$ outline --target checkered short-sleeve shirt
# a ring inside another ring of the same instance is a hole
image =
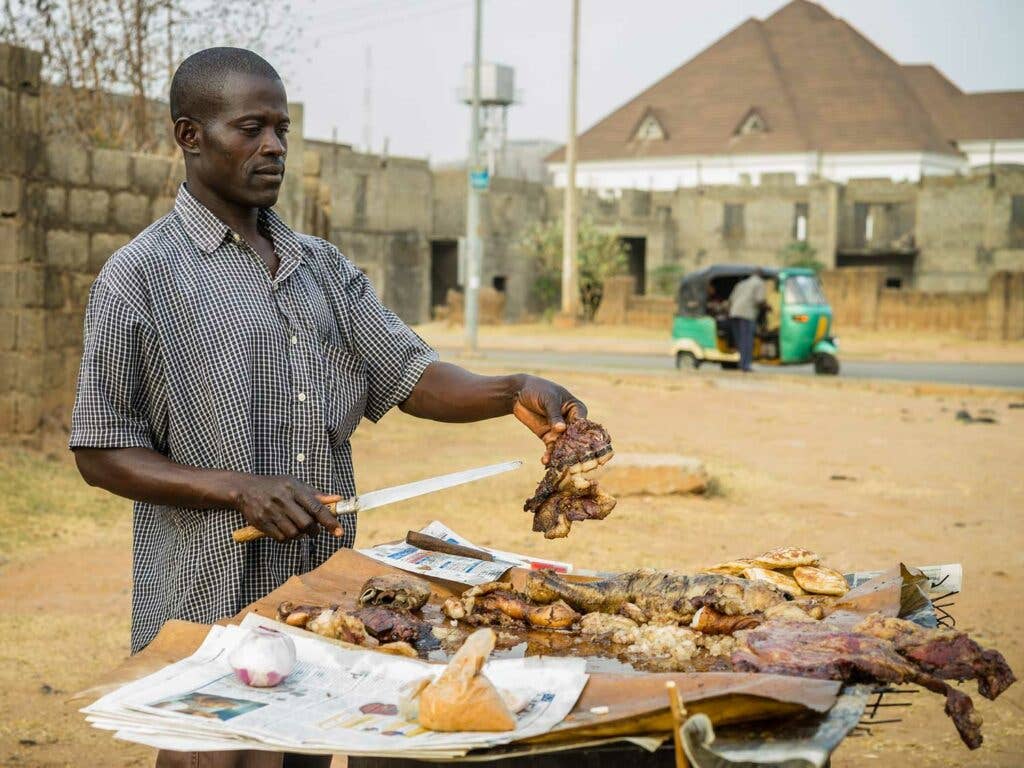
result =
[[[148,447],[183,465],[260,474],[290,474],[323,492],[351,497],[356,491],[349,438],[363,417],[376,421],[409,395],[425,368],[438,356],[378,299],[366,277],[329,242],[292,232],[270,209],[260,212],[260,228],[272,239],[280,264],[272,277],[257,254],[181,185],[173,210],[109,258],[92,287],[86,312],[84,348],[72,421],[70,447]],[[338,540],[322,529],[315,537],[279,543],[268,539],[241,545],[232,542],[230,532],[246,523],[234,510],[194,510],[136,502],[133,523],[132,652],[142,649],[169,618],[208,622],[231,615],[294,576],[316,567],[342,546],[353,546],[357,521],[351,515],[342,520],[346,533]]]

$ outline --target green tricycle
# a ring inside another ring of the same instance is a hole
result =
[[[677,295],[677,310],[672,329],[674,359],[678,369],[697,369],[705,362],[717,362],[724,368],[738,368],[740,357],[732,338],[731,324],[728,317],[728,299],[734,285],[760,269],[766,284],[767,301],[758,318],[754,342],[754,361],[774,365],[813,363],[816,374],[838,375],[837,340],[832,334],[832,312],[815,272],[806,268],[768,268],[745,265],[714,265],[686,275],[680,283]]]

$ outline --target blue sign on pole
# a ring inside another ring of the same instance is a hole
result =
[[[489,171],[485,168],[480,169],[474,169],[470,171],[470,181],[472,189],[481,190],[487,190],[489,187]]]

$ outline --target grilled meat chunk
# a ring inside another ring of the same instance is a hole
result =
[[[440,646],[432,631],[431,624],[418,619],[406,612],[381,606],[369,606],[358,609],[353,615],[364,624],[367,633],[383,644],[397,642],[407,642],[419,650],[430,650]]]
[[[853,630],[891,641],[899,654],[924,671],[942,679],[977,680],[979,693],[989,699],[995,699],[1017,680],[1002,654],[993,649],[983,649],[964,633],[950,629],[927,629],[907,620],[872,614],[857,625]]]
[[[767,582],[754,582],[718,574],[683,575],[671,572],[643,569],[616,575],[606,580],[582,583],[568,581],[552,571],[537,571],[528,575],[525,593],[532,600],[543,603],[561,599],[577,611],[615,613],[625,609],[633,620],[644,620],[662,623],[689,623],[699,608],[707,606],[720,613],[729,616],[761,613],[786,601],[786,595]]]
[[[431,592],[429,583],[424,580],[408,574],[397,574],[389,573],[371,577],[364,584],[358,601],[362,606],[372,605],[388,606],[413,610],[419,609],[428,602]]]
[[[784,674],[825,679],[890,683],[914,683],[946,697],[945,712],[953,721],[964,743],[973,750],[982,744],[981,721],[969,696],[945,683],[940,677],[977,677],[982,694],[994,698],[1014,681],[1013,675],[1000,654],[994,651],[984,651],[960,632],[905,627],[908,623],[873,615],[851,630],[824,622],[771,622],[736,635],[744,645],[732,654],[732,666],[738,671]]]
[[[526,624],[531,627],[550,629],[560,629],[570,627],[581,617],[561,600],[548,604],[536,605],[515,591],[510,584],[502,582],[491,582],[466,590],[460,598],[450,598],[444,603],[443,610],[448,617],[476,625],[505,624]]]
[[[572,522],[589,519],[602,519],[610,513],[615,505],[615,499],[599,489],[596,482],[583,476],[611,459],[613,452],[608,432],[600,425],[586,419],[578,419],[571,423],[554,444],[546,471],[533,496],[524,503],[524,510],[534,514],[533,530],[544,533],[546,538],[561,538],[568,535]]]

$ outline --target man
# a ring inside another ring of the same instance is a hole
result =
[[[729,316],[732,327],[734,343],[740,354],[740,369],[745,372],[751,372],[754,336],[758,316],[762,307],[765,303],[765,273],[763,269],[758,268],[748,277],[735,285],[729,297]]]
[[[312,569],[355,540],[356,517],[334,518],[324,504],[356,493],[349,438],[363,416],[375,422],[396,405],[412,416],[448,422],[470,422],[513,413],[549,446],[568,421],[587,415],[585,406],[561,386],[530,375],[481,377],[444,362],[377,299],[366,277],[326,241],[293,232],[272,212],[283,179],[289,122],[285,89],[276,71],[258,55],[241,49],[213,48],[188,57],[174,75],[169,98],[175,138],[185,158],[186,179],[170,212],[109,258],[92,287],[86,314],[84,347],[70,443],[85,481],[134,500],[131,652],[142,650],[169,618],[208,622],[234,613],[295,575]],[[234,544],[230,532],[248,522],[271,537],[244,545]],[[157,765],[199,765],[186,756],[162,753]],[[224,755],[219,765],[236,765],[241,758]]]

